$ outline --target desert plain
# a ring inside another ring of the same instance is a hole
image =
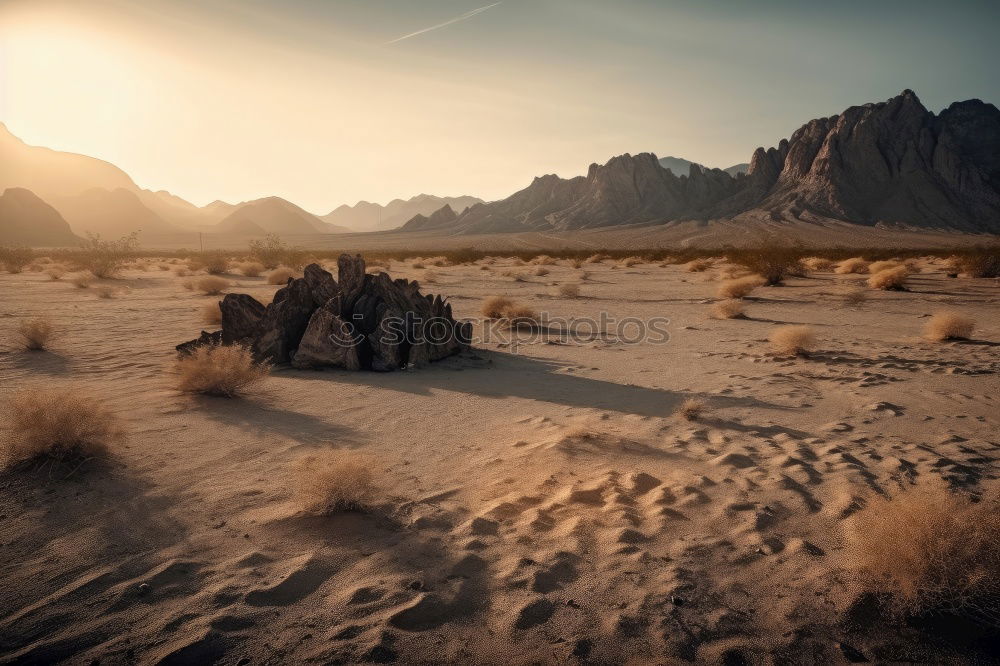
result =
[[[202,322],[204,308],[220,299],[186,287],[176,259],[152,258],[83,288],[40,272],[0,273],[0,402],[26,387],[68,387],[94,395],[121,419],[128,438],[103,458],[68,469],[34,463],[9,466],[0,478],[0,663],[464,663],[843,663],[852,662],[989,663],[997,643],[951,618],[898,618],[879,607],[857,582],[850,555],[851,522],[861,510],[923,483],[944,482],[957,494],[987,502],[996,496],[1000,397],[1000,303],[996,279],[954,277],[941,259],[921,259],[904,292],[871,289],[864,274],[836,274],[829,267],[755,289],[743,298],[744,318],[714,318],[723,260],[702,271],[656,262],[524,262],[499,255],[459,266],[395,260],[369,269],[421,281],[422,291],[447,296],[457,318],[475,319],[477,340],[469,351],[419,369],[385,373],[275,368],[256,390],[237,398],[196,396],[176,389],[174,346],[215,327]],[[373,472],[375,491],[363,508],[318,514],[304,509],[299,496],[303,461],[332,451],[358,458]],[[558,322],[483,338],[482,302],[503,295]],[[969,340],[930,341],[923,332],[931,316],[944,309],[976,320]],[[46,350],[26,351],[15,341],[21,321],[45,316],[56,330]],[[767,339],[782,326],[810,326],[815,342],[801,354],[775,352]],[[267,299],[279,288],[264,278],[230,274],[228,290]],[[661,322],[668,335],[651,339],[615,325],[626,319]]]

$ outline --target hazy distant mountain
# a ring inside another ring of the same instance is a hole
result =
[[[398,227],[416,215],[429,216],[446,205],[459,213],[483,200],[471,196],[443,197],[421,194],[407,200],[395,199],[384,206],[364,201],[359,202],[354,206],[342,205],[321,218],[325,221],[359,231],[371,231],[392,229]]]
[[[502,200],[474,206],[439,229],[452,233],[483,233],[540,229],[572,229],[681,220],[748,219],[821,221],[825,219],[868,225],[887,225],[1000,233],[1000,110],[979,100],[957,102],[937,115],[927,110],[912,91],[908,90],[888,101],[851,107],[838,115],[810,121],[773,149],[757,148],[745,174],[739,172],[740,164],[727,170],[707,169],[678,158],[668,158],[669,169],[652,154],[622,155],[603,165],[592,164],[586,177],[563,179],[553,176],[538,178],[528,187]],[[678,175],[674,170],[686,167],[689,173]]]
[[[672,171],[677,176],[685,176],[689,174],[691,164],[696,164],[703,170],[708,169],[703,164],[692,162],[686,159],[669,156],[659,159],[659,164],[663,167]],[[740,173],[746,173],[749,168],[749,163],[740,163],[721,170],[734,177]]]
[[[330,224],[297,206],[281,198],[272,196],[240,204],[210,230],[217,233],[248,235],[260,235],[264,233],[287,234],[336,233],[350,231],[345,228]]]
[[[52,198],[50,202],[62,215],[76,234],[83,235],[88,232],[98,234],[105,238],[116,238],[136,232],[140,232],[140,236],[147,234],[172,234],[181,233],[182,229],[166,221],[157,213],[145,205],[137,193],[123,188],[112,190],[92,188],[73,196]]]
[[[67,223],[56,210],[29,190],[21,188],[7,188],[0,197],[0,244],[55,247],[79,245],[82,239],[74,235]]]

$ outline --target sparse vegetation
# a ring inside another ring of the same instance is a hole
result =
[[[728,280],[720,284],[717,290],[717,296],[721,298],[732,299],[738,299],[743,298],[748,295],[758,287],[763,286],[767,280],[758,275],[751,275],[749,276]]]
[[[382,490],[377,482],[375,461],[354,452],[333,451],[305,459],[298,468],[298,498],[305,511],[327,515],[338,511],[361,510],[369,507]]]
[[[745,307],[741,301],[734,299],[728,299],[713,304],[711,312],[712,316],[717,319],[726,319],[745,318]]]
[[[561,297],[568,298],[576,298],[580,296],[580,285],[573,283],[565,283],[558,286],[558,293]]]
[[[206,295],[217,295],[222,293],[232,285],[227,279],[216,276],[210,275],[197,280],[196,285],[197,289]]]
[[[951,311],[942,311],[934,314],[925,326],[924,334],[927,339],[933,341],[958,340],[970,339],[976,326],[973,319],[960,313]]]
[[[125,431],[116,415],[107,409],[102,403],[80,387],[42,388],[24,388],[13,395],[7,414],[7,434],[0,442],[3,457],[8,464],[40,459],[50,462],[79,464],[88,459],[106,454],[111,447],[123,444],[126,439]]]
[[[22,344],[25,349],[35,351],[44,350],[54,335],[55,331],[53,326],[50,321],[44,318],[34,318],[21,321],[18,327],[18,334]]]
[[[115,278],[134,258],[139,246],[137,231],[129,235],[113,241],[104,240],[98,235],[89,233],[83,249],[74,254],[74,258],[79,267],[87,270],[98,278],[104,279]]]
[[[71,284],[78,288],[84,289],[90,287],[95,278],[94,275],[89,272],[82,272],[73,275],[70,279]]]
[[[751,272],[762,277],[766,285],[780,285],[787,276],[804,274],[804,269],[801,263],[803,253],[799,248],[780,246],[753,247],[728,251],[725,256],[730,263],[744,267]]]
[[[267,276],[267,283],[271,285],[285,285],[289,279],[296,277],[296,272],[290,268],[286,267],[279,267],[272,271]]]
[[[899,264],[894,267],[887,268],[874,273],[867,281],[868,286],[875,289],[888,290],[906,290],[905,283],[910,274],[908,268],[903,265]]]
[[[863,274],[868,273],[868,268],[869,262],[859,257],[855,257],[846,259],[840,262],[835,269],[835,273],[840,275],[853,274]]]
[[[110,299],[114,298],[117,294],[117,290],[110,286],[104,285],[96,288],[95,292],[98,298],[105,299]]]
[[[203,270],[211,275],[221,275],[229,270],[230,258],[227,252],[221,251],[211,251],[199,252],[191,257],[188,262],[189,268],[194,271]]]
[[[266,379],[270,372],[270,364],[256,362],[250,350],[244,346],[234,345],[230,346],[204,346],[197,349],[192,353],[177,360],[176,367],[178,378],[178,387],[181,391],[215,396],[234,397],[250,391]]]
[[[802,264],[808,271],[819,272],[823,272],[830,271],[834,266],[834,262],[828,258],[820,257],[807,257],[802,260]]]
[[[949,490],[946,482],[936,476],[900,491],[892,498],[874,497],[848,521],[844,560],[855,584],[863,590],[886,600],[888,608],[901,615],[916,615],[945,612],[989,621],[1000,627],[1000,502],[995,491],[977,502]]]
[[[678,408],[675,414],[678,418],[689,421],[695,421],[701,416],[705,408],[705,404],[701,401],[696,399],[686,399]]]
[[[0,248],[0,266],[10,273],[15,274],[20,273],[35,259],[35,253],[32,248],[12,245],[2,245]]]
[[[769,337],[769,341],[774,352],[783,355],[804,355],[813,349],[816,341],[814,332],[811,327],[803,325],[789,325],[776,328]]]
[[[480,311],[483,316],[489,319],[500,319],[504,317],[506,311],[514,305],[514,300],[503,296],[494,296],[486,299],[481,306]]]
[[[548,275],[550,272],[550,270],[544,266],[540,265],[533,270],[533,275],[541,277]]]
[[[688,262],[684,265],[684,269],[689,272],[703,272],[712,267],[713,263],[712,259],[702,258],[694,259]]]
[[[65,270],[61,267],[56,267],[54,266],[49,268],[45,272],[51,281],[56,281],[61,280],[65,275]]]
[[[282,265],[295,269],[300,269],[303,265],[304,253],[287,245],[277,234],[269,234],[263,239],[249,241],[249,259],[260,263],[267,269],[274,269]]]
[[[989,247],[978,247],[963,251],[956,256],[956,264],[961,271],[974,278],[995,278],[1000,277],[1000,245]]]
[[[265,266],[261,263],[257,261],[247,261],[249,262],[244,262],[239,265],[239,269],[242,274],[247,277],[259,277],[265,270]]]

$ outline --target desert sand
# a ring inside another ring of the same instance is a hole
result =
[[[77,384],[102,398],[126,422],[128,444],[61,479],[46,469],[21,467],[0,472],[0,658],[3,663],[135,663],[248,664],[377,662],[424,663],[841,663],[862,658],[874,661],[986,662],[989,655],[943,641],[924,628],[872,619],[859,604],[842,562],[845,522],[870,498],[916,480],[942,476],[961,491],[996,487],[1000,388],[1000,302],[995,280],[946,277],[939,263],[910,278],[910,292],[869,291],[863,304],[845,305],[841,293],[867,276],[819,272],[756,290],[744,300],[748,319],[714,320],[715,270],[691,274],[679,266],[556,263],[544,277],[502,258],[494,264],[436,267],[424,291],[448,296],[458,317],[476,317],[483,298],[503,294],[556,317],[668,317],[669,342],[630,344],[614,328],[579,338],[527,331],[515,347],[495,340],[424,369],[385,374],[275,369],[259,391],[242,399],[194,397],[176,391],[170,371],[175,345],[199,334],[203,305],[219,299],[187,290],[171,271],[133,271],[84,289],[32,272],[0,275],[0,402],[22,386]],[[369,510],[322,516],[305,513],[296,500],[297,465],[324,450],[350,450],[373,459],[383,491]],[[930,342],[921,337],[926,318],[941,308],[968,314],[978,322],[972,342]],[[777,326],[809,324],[817,334],[816,351],[802,358],[772,355],[766,339]],[[12,342],[19,320],[44,314],[60,332],[47,351],[22,351]],[[264,297],[278,289],[263,278],[230,276],[236,290]],[[704,402],[704,412],[691,422],[673,414],[689,398]],[[395,260],[391,275],[421,279],[426,272]],[[580,283],[579,298],[557,296],[562,283]],[[98,298],[97,285],[114,285],[114,298]]]

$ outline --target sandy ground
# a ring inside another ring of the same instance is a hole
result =
[[[942,644],[913,627],[889,628],[859,616],[840,561],[844,521],[874,492],[892,492],[910,478],[940,475],[969,488],[997,483],[1000,346],[1000,294],[995,280],[948,279],[937,269],[915,276],[910,292],[872,292],[865,304],[847,308],[834,294],[860,277],[821,273],[757,291],[747,302],[749,320],[710,320],[717,281],[678,267],[586,265],[581,298],[556,298],[555,284],[581,281],[581,271],[557,264],[549,275],[516,282],[502,271],[530,272],[501,261],[486,271],[477,266],[434,268],[438,281],[424,290],[449,295],[458,316],[475,316],[485,295],[508,294],[556,317],[669,317],[670,342],[628,344],[613,330],[575,341],[552,334],[524,340],[514,350],[497,341],[419,371],[388,374],[276,370],[260,393],[242,400],[194,398],[175,391],[169,371],[174,345],[198,335],[205,297],[184,289],[173,273],[127,271],[113,300],[36,273],[0,276],[0,400],[21,386],[74,382],[100,395],[127,421],[131,440],[104,465],[89,465],[63,480],[31,468],[0,473],[0,662],[255,664],[374,662],[429,663],[841,663],[860,655],[876,661],[973,661],[987,658]],[[295,500],[296,466],[303,457],[330,448],[360,450],[376,459],[385,497],[372,511],[320,517],[303,514]],[[940,308],[956,309],[977,319],[976,342],[930,343],[920,337],[927,316]],[[806,358],[776,358],[764,341],[782,323],[810,324],[819,334],[819,351]],[[18,351],[9,341],[20,318],[45,314],[63,333],[48,352]],[[681,401],[694,397],[707,403],[705,416],[693,423],[671,416]],[[276,290],[261,279],[234,277],[243,291],[262,296]],[[420,278],[424,273],[397,261],[392,274]]]

